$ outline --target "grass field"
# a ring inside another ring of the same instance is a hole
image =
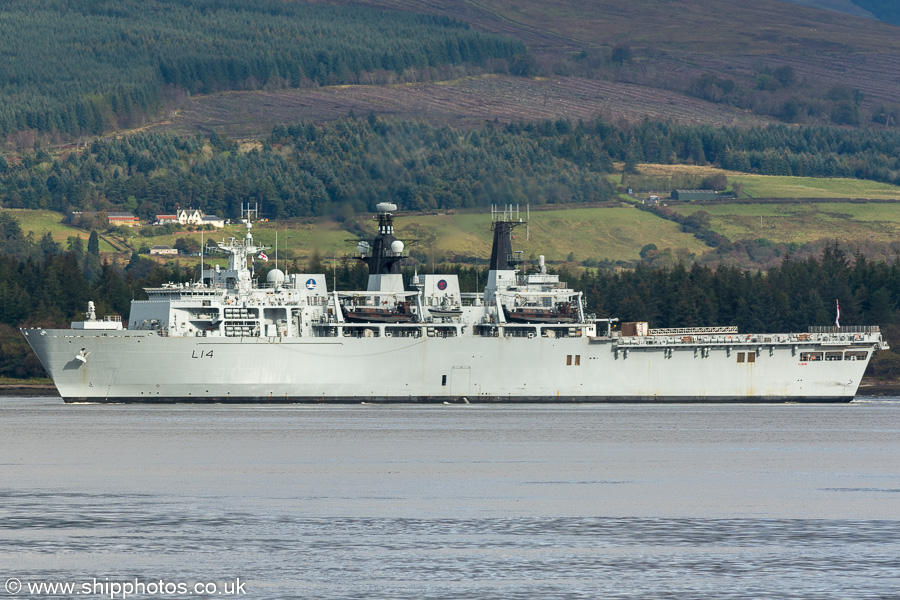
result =
[[[67,247],[67,241],[69,237],[82,237],[86,249],[90,233],[70,226],[64,223],[64,216],[57,212],[45,210],[11,209],[3,209],[14,216],[25,233],[33,232],[35,239],[40,239],[46,232],[50,232],[52,238],[61,245],[64,251]],[[101,239],[100,252],[115,252],[114,248]]]
[[[697,256],[709,249],[693,236],[682,232],[677,224],[629,206],[579,207],[532,211],[528,230],[523,226],[515,230],[514,247],[531,261],[542,253],[552,262],[595,260],[635,260],[645,245],[652,243],[659,248],[684,249]],[[670,207],[683,215],[702,210],[710,214],[711,228],[732,240],[764,238],[774,242],[809,242],[824,239],[835,239],[845,242],[890,242],[900,239],[900,204],[885,203],[815,202],[817,203],[678,205]],[[407,250],[438,263],[450,260],[475,258],[478,264],[487,265],[491,246],[490,215],[486,212],[458,212],[445,214],[399,214],[395,222],[396,236],[405,242]],[[280,260],[296,260],[305,266],[316,251],[326,265],[354,252],[358,234],[336,222],[322,220],[256,223],[252,231],[257,244],[273,247],[266,252],[272,261],[277,233]],[[34,231],[37,238],[47,230],[63,245],[69,235],[88,235],[61,223],[62,216],[48,211],[16,210],[16,215],[25,230]],[[178,238],[188,236],[200,242],[200,233],[180,233],[154,237],[135,237],[128,240],[133,246],[173,245]],[[232,225],[223,230],[203,233],[206,240],[245,236],[246,230],[242,225]],[[352,228],[365,230],[364,240],[374,234],[375,222],[362,215]],[[211,255],[205,259],[210,263],[227,264],[227,257]],[[176,259],[190,265],[199,259],[181,257]],[[112,248],[102,242],[101,252],[113,252]]]
[[[634,260],[644,245],[654,243],[660,248],[684,248],[693,253],[701,253],[708,248],[691,235],[681,232],[677,224],[629,207],[601,207],[597,208],[578,208],[532,212],[528,232],[524,226],[516,228],[514,244],[516,250],[522,250],[526,259],[542,254],[550,261],[565,262],[571,253],[576,263],[587,259]],[[420,215],[398,215],[395,221],[396,236],[405,242],[407,251],[424,254],[430,260],[440,262],[459,257],[476,257],[478,264],[487,265],[490,255],[492,237],[489,214],[485,212]],[[307,262],[314,251],[318,251],[324,263],[354,253],[357,235],[339,227],[335,222],[260,223],[252,229],[257,243],[274,247],[276,229],[281,258]],[[140,243],[172,245],[178,236],[161,236],[156,238],[141,239]],[[207,233],[204,237],[226,237],[244,235],[238,226],[233,226],[225,232]],[[374,221],[360,219],[360,225],[370,234],[374,233]],[[200,234],[178,234],[189,235],[199,242]],[[274,258],[274,249],[267,252],[270,260]]]
[[[571,208],[559,210],[532,211],[527,232],[523,225],[515,230],[514,249],[522,251],[525,258],[544,254],[548,260],[558,262],[566,261],[571,252],[577,262],[589,259],[631,260],[637,258],[642,247],[653,242],[660,248],[685,248],[694,253],[704,252],[706,246],[691,236],[680,231],[678,225],[630,207],[599,207],[595,208]],[[484,213],[467,213],[443,215],[413,216],[398,218],[396,228],[402,238],[420,240],[418,246],[430,256],[433,248],[438,260],[454,254],[477,257],[488,263],[491,245],[490,216]],[[523,210],[520,214],[524,221],[525,215]],[[412,250],[417,244],[410,244]]]
[[[256,244],[273,247],[265,252],[271,259],[275,259],[276,233],[280,257],[290,259],[295,257],[306,259],[317,249],[322,256],[343,255],[353,246],[345,241],[354,236],[350,233],[340,228],[338,223],[328,221],[316,222],[274,222],[254,223],[251,231]],[[227,241],[230,237],[243,238],[247,231],[245,226],[238,224],[214,231],[198,232],[181,232],[173,234],[148,237],[136,236],[128,241],[134,247],[162,245],[173,246],[179,238],[191,238],[199,244],[203,241],[208,244],[210,239],[216,242]],[[217,255],[212,255],[210,259],[215,261]]]
[[[699,206],[685,205],[673,207],[678,213],[691,214],[700,210],[707,212],[711,218],[711,229],[733,240],[764,238],[774,242],[785,243],[795,242],[802,243],[825,239],[837,240],[843,242],[859,242],[863,241],[890,242],[900,239],[900,205],[879,203],[835,203],[796,204],[774,204]]]
[[[796,198],[881,199],[900,200],[900,187],[884,183],[866,180],[838,178],[820,178],[756,175],[724,170],[706,166],[641,164],[637,167],[641,176],[652,178],[694,177],[698,182],[704,177],[717,174],[725,174],[730,184],[738,182],[744,186],[744,194],[754,198]],[[621,179],[621,174],[612,174],[609,179],[617,185]]]
[[[735,174],[730,180],[742,183],[746,194],[755,198],[835,198],[858,199],[885,199],[900,200],[900,187],[884,183],[864,180],[837,178],[816,178]]]

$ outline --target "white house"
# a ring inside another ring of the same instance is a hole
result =
[[[177,209],[177,222],[182,225],[192,224],[193,225],[200,225],[202,218],[202,212],[197,209]]]
[[[218,228],[224,227],[224,220],[214,215],[204,215],[199,209],[178,209],[176,217],[177,222],[182,225],[211,225]]]

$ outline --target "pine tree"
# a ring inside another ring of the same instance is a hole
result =
[[[92,230],[89,239],[88,243],[87,248],[88,253],[95,256],[99,256],[99,236],[96,231],[97,230]]]

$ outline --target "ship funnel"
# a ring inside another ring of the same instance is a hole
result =
[[[539,273],[542,274],[546,274],[545,256],[543,255],[539,255],[538,259]]]

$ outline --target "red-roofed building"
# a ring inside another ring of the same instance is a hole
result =
[[[131,213],[125,212],[108,212],[108,221],[110,225],[134,227],[140,226],[139,218]]]

